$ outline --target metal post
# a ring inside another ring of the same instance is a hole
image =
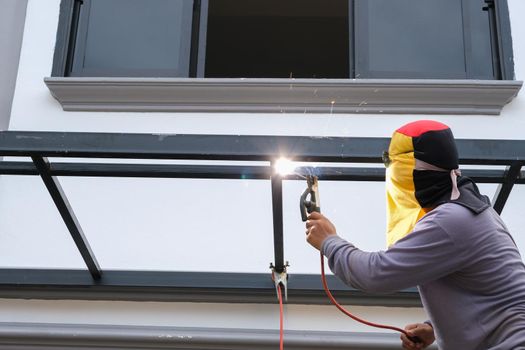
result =
[[[272,200],[273,218],[274,244],[274,268],[276,272],[280,273],[285,270],[284,255],[283,228],[283,223],[282,178],[279,174],[272,174],[271,179]],[[272,163],[272,169],[274,164]]]
[[[57,179],[51,176],[49,164],[47,158],[39,157],[32,157],[33,161],[59,212],[63,219],[79,251],[87,266],[89,271],[94,279],[100,279],[101,275],[101,271],[87,240],[84,235],[81,227],[67,199],[67,197],[61,187]]]
[[[490,38],[491,47],[492,53],[492,60],[494,79],[498,80],[502,78],[502,72],[500,60],[501,55],[499,43],[498,38],[499,38],[496,11],[494,0],[485,0],[485,5],[483,8],[484,11],[487,11],[489,20]]]

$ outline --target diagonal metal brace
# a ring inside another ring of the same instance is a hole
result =
[[[511,192],[514,185],[518,180],[521,174],[521,170],[522,164],[519,162],[515,162],[511,164],[511,166],[506,168],[504,179],[502,184],[499,185],[494,196],[494,202],[493,206],[495,211],[500,215],[506,202]]]
[[[89,271],[94,279],[100,279],[102,273],[99,266],[79,223],[67,198],[57,179],[51,175],[49,163],[46,157],[31,157],[33,162],[37,169],[56,206],[66,225],[79,251],[87,266]]]

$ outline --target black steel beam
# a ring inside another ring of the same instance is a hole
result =
[[[100,158],[169,159],[247,160],[263,160],[270,161],[283,156],[299,161],[380,163],[382,152],[388,148],[389,138],[365,138],[278,136],[192,135],[119,134],[111,133],[83,133],[2,131],[0,135],[0,156],[78,157]],[[514,161],[525,162],[525,140],[457,140],[462,164],[479,164],[508,165]]]
[[[100,163],[65,163],[49,163],[50,173],[53,176],[105,177],[126,177],[149,178],[187,178],[210,179],[269,179],[271,175],[271,168],[268,166],[231,166],[209,165],[182,165],[160,164],[122,164]],[[19,175],[40,175],[33,163],[27,162],[18,162],[0,161],[0,174]]]
[[[104,300],[163,301],[247,303],[276,303],[275,288],[269,273],[221,273],[199,272],[121,271],[105,270],[101,278],[95,281],[82,270],[0,269],[0,298],[14,298]],[[351,305],[392,306],[415,307],[422,306],[416,288],[404,290],[389,294],[368,294],[346,286],[333,275],[328,275],[327,279],[332,292],[341,303]],[[325,305],[330,303],[324,292],[319,275],[303,274],[291,274],[288,280],[288,304],[314,304]]]
[[[160,164],[122,164],[100,163],[68,163],[61,162],[49,164],[51,176],[105,177],[168,178],[225,179],[270,179],[273,169],[269,166],[234,166],[212,165],[182,165]],[[384,168],[360,167],[320,167],[313,170],[320,180],[331,181],[363,181],[382,182],[385,178],[385,172]],[[506,175],[505,170],[487,170],[468,169],[462,170],[462,174],[471,178],[478,183],[503,183]],[[0,175],[39,175],[38,171],[32,162],[0,161]],[[305,167],[296,168],[296,174],[284,176],[284,180],[303,180],[301,176],[313,172]],[[525,184],[525,172],[516,178],[515,184]]]
[[[0,159],[0,175],[39,175],[38,171],[34,163],[30,162],[25,162],[1,161]]]
[[[48,161],[44,158],[38,157],[32,157],[33,162],[39,173],[54,202],[70,233],[79,251],[87,266],[89,271],[94,279],[99,279],[101,276],[101,271],[87,240],[84,235],[81,227],[68,201],[66,196],[57,179],[50,174]]]
[[[494,196],[493,203],[494,210],[499,214],[501,214],[504,206],[511,192],[514,185],[521,174],[522,163],[516,162],[506,169],[505,179],[502,184],[499,185]]]
[[[282,177],[275,173],[271,178],[272,209],[273,221],[274,252],[274,259],[273,266],[276,272],[282,273],[286,268],[284,260],[284,249],[283,226],[283,208]]]

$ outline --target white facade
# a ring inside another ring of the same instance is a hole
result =
[[[67,178],[60,179],[102,269],[240,272],[270,273],[268,266],[273,258],[272,218],[269,180],[218,180]],[[522,89],[517,97],[507,105],[499,116],[475,115],[421,115],[230,113],[195,113],[65,112],[51,95],[43,80],[51,75],[60,0],[29,0],[18,72],[8,130],[196,134],[389,137],[396,128],[407,122],[423,118],[436,119],[449,125],[457,138],[486,139],[525,139],[525,93]],[[267,329],[278,329],[278,306],[270,304],[226,304],[108,301],[34,300],[0,299],[0,322],[45,323]],[[82,269],[85,265],[39,177],[0,176],[0,267]],[[337,225],[338,233],[365,250],[384,249],[385,204],[382,183],[320,182],[323,211]],[[304,241],[304,228],[297,209],[298,197],[306,185],[301,181],[286,181],[284,185],[284,212],[285,258],[291,265],[288,273],[319,273],[318,253]],[[351,321],[331,306],[289,305],[285,309],[285,329],[292,330],[358,332],[380,332]],[[373,321],[400,326],[427,319],[422,308],[408,308],[349,306],[357,314]],[[525,22],[519,19],[525,11],[525,1],[509,0],[516,80],[525,80]],[[525,218],[521,209],[525,194],[525,186],[516,185],[502,215],[521,250],[525,254]],[[482,185],[482,190],[491,197],[497,185]]]

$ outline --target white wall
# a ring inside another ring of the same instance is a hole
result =
[[[10,130],[40,130],[126,132],[181,133],[196,134],[261,134],[284,135],[371,136],[390,136],[392,131],[404,123],[422,116],[357,115],[254,114],[135,113],[106,113],[62,112],[58,103],[50,95],[42,80],[45,76],[50,76],[58,18],[59,0],[47,0],[45,1],[30,1],[27,16],[27,23],[18,79],[18,86],[14,102]],[[522,116],[525,105],[523,90],[519,97],[506,107],[501,116],[432,116],[451,126],[457,137],[466,138],[524,138],[525,120]],[[517,79],[523,79],[525,66],[524,40],[519,38],[525,31],[525,23],[514,18],[524,11],[524,4],[518,0],[510,0],[509,4],[511,15]]]
[[[78,179],[60,178],[102,268],[121,269],[145,269],[268,272],[268,263],[273,259],[270,190],[269,181],[220,181],[212,183],[206,180]],[[400,116],[394,115],[215,114],[164,113],[108,113],[64,112],[50,94],[43,82],[43,77],[50,76],[60,0],[29,0],[20,65],[9,130],[121,132],[201,134],[238,134],[340,136],[390,136],[392,131],[402,124],[423,117],[419,115]],[[40,180],[36,177],[2,176],[0,180],[0,267],[25,267],[80,268],[84,265]],[[322,182],[321,187],[323,210],[337,225],[339,233],[367,251],[384,248],[384,197],[382,184],[341,184]],[[0,301],[0,321],[15,316],[21,320],[30,320],[35,317],[54,322],[56,316],[75,321],[80,317],[76,312],[87,308],[104,316],[89,318],[94,322],[105,322],[106,317],[114,322],[125,322],[129,310],[139,319],[144,315],[151,323],[160,314],[172,312],[181,315],[189,315],[200,309],[200,305],[176,304],[160,307],[153,303],[116,303],[107,311],[105,303],[25,301]],[[522,90],[517,98],[504,108],[501,116],[429,116],[449,124],[458,138],[525,139],[525,94]],[[304,231],[297,208],[298,197],[304,188],[305,183],[289,181],[284,188],[285,255],[291,264],[290,273],[319,273],[317,253],[304,243]],[[274,327],[275,313],[271,305],[237,306],[214,305],[211,319],[204,310],[201,319],[219,326],[224,319],[218,315],[226,311],[232,320],[248,328]],[[289,306],[287,314],[296,329],[348,329],[335,310],[327,307]],[[516,78],[525,78],[525,22],[517,19],[525,10],[525,1],[509,0],[513,33]],[[503,215],[521,248],[525,253],[525,217],[518,210],[525,197],[525,188],[518,188],[512,195]],[[422,319],[421,310],[380,309],[358,308],[363,314],[400,325]],[[490,196],[495,186],[482,186]],[[225,199],[224,206],[217,207],[216,198]],[[350,324],[351,330],[361,329],[356,325]]]
[[[70,323],[75,324],[107,324],[186,327],[274,329],[278,328],[279,312],[279,305],[242,304],[172,303],[137,302],[71,301],[14,300],[0,299],[0,322]],[[333,307],[313,305],[285,305],[285,320],[286,330],[307,330],[361,332],[382,332],[382,330],[372,329],[351,320]],[[422,311],[416,308],[354,307],[350,308],[358,315],[366,315],[370,321],[387,323],[394,326],[403,327],[412,320],[421,320],[425,317]]]
[[[4,130],[8,127],[17,74],[18,65],[24,27],[25,14],[27,5],[27,0],[0,0],[0,74],[0,130]]]

